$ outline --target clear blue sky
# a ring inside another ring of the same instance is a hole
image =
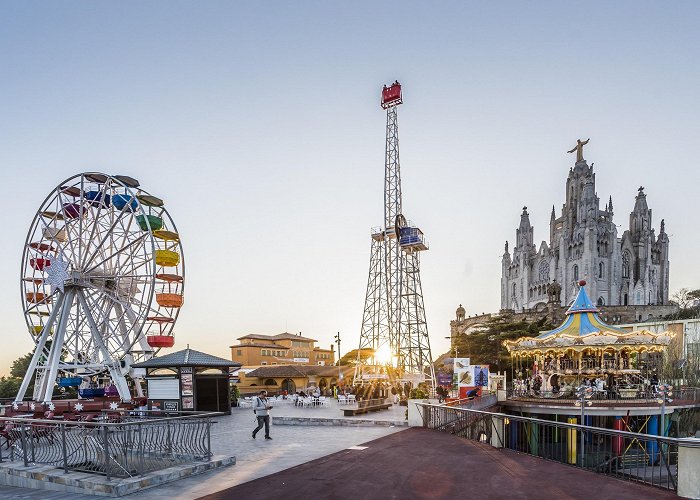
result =
[[[224,356],[237,337],[247,333],[302,332],[328,346],[340,330],[343,351],[357,346],[369,260],[369,228],[382,222],[384,115],[378,104],[381,85],[397,79],[403,83],[405,103],[399,112],[405,214],[423,228],[432,247],[422,258],[423,285],[434,356],[448,349],[449,322],[460,302],[470,314],[499,308],[500,257],[505,239],[513,240],[522,205],[528,205],[537,241],[547,239],[550,208],[564,203],[564,180],[574,158],[564,152],[579,138],[592,138],[585,157],[595,163],[599,198],[613,197],[620,234],[626,227],[638,185],[645,185],[656,228],[663,217],[671,240],[671,289],[700,286],[697,250],[700,244],[695,203],[700,177],[697,166],[699,123],[700,4],[696,2],[466,2],[444,3],[408,2],[5,2],[0,3],[0,161],[3,183],[0,259],[1,374],[13,359],[33,348],[22,317],[18,281],[22,247],[31,219],[46,194],[64,178],[87,169],[132,175],[149,191],[164,198],[183,236],[188,272],[186,303],[176,329],[177,343]]]

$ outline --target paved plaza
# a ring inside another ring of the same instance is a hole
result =
[[[514,500],[535,498],[565,500],[594,498],[598,500],[660,500],[678,498],[673,492],[627,482],[507,450],[497,450],[488,445],[473,442],[448,434],[420,428],[412,428],[366,443],[356,449],[347,449],[326,457],[204,497],[199,500],[258,499],[320,499],[339,500],[358,497],[364,500],[412,500],[473,498]]]

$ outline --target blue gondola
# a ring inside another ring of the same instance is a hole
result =
[[[125,194],[116,194],[112,196],[112,203],[115,209],[120,210],[134,211],[138,208],[138,203],[135,197]]]
[[[93,190],[85,193],[84,196],[87,201],[93,206],[102,206],[106,208],[110,206],[110,195],[98,190]]]
[[[59,379],[58,384],[59,387],[68,387],[79,386],[82,382],[82,378],[80,377],[64,377]]]
[[[84,389],[80,389],[79,394],[81,398],[86,398],[103,397],[105,392],[105,388],[88,388]]]

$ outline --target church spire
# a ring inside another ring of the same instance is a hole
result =
[[[608,205],[608,211],[612,213],[613,211],[613,204],[611,195],[610,194]]]

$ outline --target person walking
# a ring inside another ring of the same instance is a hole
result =
[[[252,433],[252,438],[255,439],[258,431],[262,429],[263,425],[265,426],[265,439],[270,440],[272,439],[269,434],[270,422],[269,410],[273,407],[268,404],[267,395],[267,391],[261,390],[259,396],[255,397],[255,402],[253,407],[255,415],[256,415],[258,424]]]

